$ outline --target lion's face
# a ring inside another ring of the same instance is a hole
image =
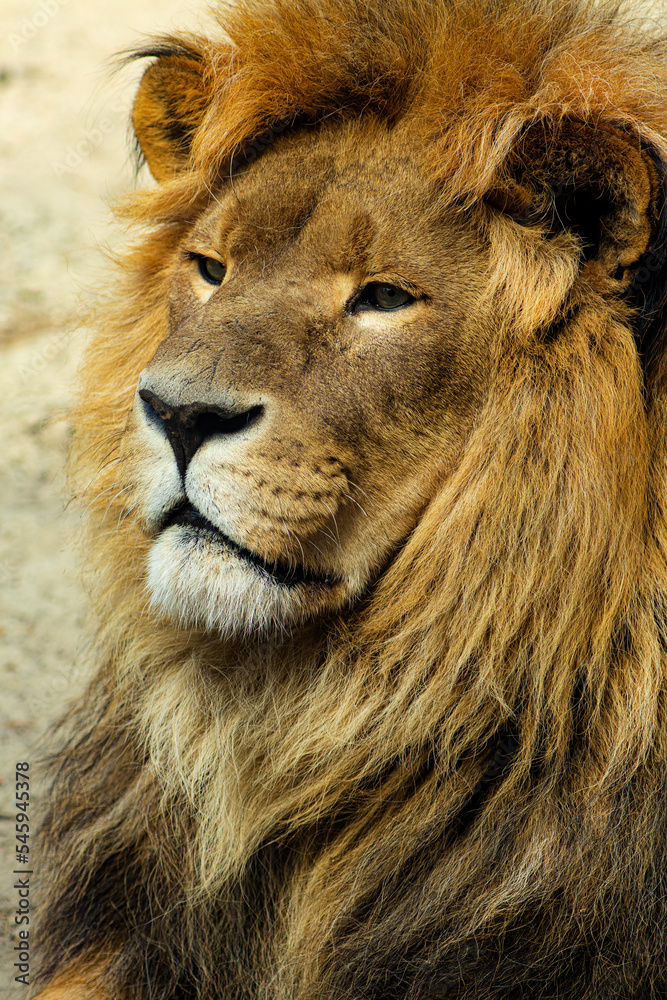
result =
[[[418,156],[405,154],[401,137],[368,125],[284,136],[217,196],[186,235],[170,265],[170,331],[139,378],[133,413],[123,442],[123,455],[141,525],[152,540],[147,577],[154,605],[179,621],[225,632],[295,624],[313,616],[338,610],[361,597],[411,531],[437,485],[452,466],[485,391],[488,374],[488,325],[481,313],[486,267],[484,244],[464,216],[438,206],[438,188],[420,168]]]

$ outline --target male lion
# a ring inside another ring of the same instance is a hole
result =
[[[138,55],[152,58],[140,85],[132,118],[138,144],[157,185],[130,198],[126,212],[143,229],[86,358],[74,456],[92,527],[89,544],[100,618],[96,678],[65,724],[43,833],[40,998],[86,1000],[355,1000],[664,998],[667,994],[667,610],[665,267],[667,131],[667,43],[655,28],[614,7],[573,0],[487,3],[482,0],[243,0],[220,11],[223,39],[165,38]]]

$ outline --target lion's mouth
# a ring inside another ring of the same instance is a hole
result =
[[[226,549],[233,552],[236,556],[257,569],[263,574],[280,585],[291,587],[303,584],[331,587],[341,583],[341,579],[331,574],[318,574],[298,564],[288,564],[278,560],[271,562],[234,541],[222,532],[203,515],[190,503],[190,502],[185,501],[173,509],[166,517],[161,527],[161,532],[174,525],[184,525],[211,536]]]

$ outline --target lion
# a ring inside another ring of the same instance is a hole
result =
[[[38,996],[43,1000],[339,1000],[656,999],[667,995],[667,685],[666,327],[667,43],[662,27],[617,4],[412,0],[247,0],[219,8],[220,37],[163,37],[133,55],[147,60],[132,113],[137,146],[156,184],[129,196],[119,210],[138,231],[98,316],[83,368],[72,464],[89,525],[85,551],[97,621],[95,678],[60,728],[50,801],[41,830]]]

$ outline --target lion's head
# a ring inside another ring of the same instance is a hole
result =
[[[517,116],[507,148],[492,147],[484,185],[478,175],[446,177],[439,160],[453,140],[444,119],[415,146],[415,136],[427,131],[424,108],[407,93],[402,116],[395,107],[351,115],[348,109],[289,121],[289,108],[245,131],[263,130],[261,142],[242,132],[213,149],[202,121],[234,85],[233,77],[208,94],[206,61],[198,51],[165,48],[144,78],[133,114],[138,142],[155,176],[173,184],[190,176],[193,161],[210,173],[213,196],[200,200],[158,264],[165,305],[155,353],[139,376],[133,411],[120,448],[123,502],[150,541],[147,578],[154,605],[178,623],[230,634],[270,627],[286,630],[312,617],[343,611],[370,591],[463,457],[466,443],[489,404],[505,350],[520,335],[545,340],[556,325],[581,326],[580,310],[618,320],[629,330],[627,304],[636,273],[660,239],[661,184],[654,143],[619,123]],[[173,106],[181,108],[179,126],[173,130]]]
[[[368,592],[414,528],[422,512],[454,466],[488,393],[494,313],[488,292],[493,267],[482,213],[463,214],[442,195],[418,152],[410,151],[410,131],[367,121],[329,124],[277,138],[256,163],[223,185],[211,205],[200,213],[162,264],[168,277],[169,317],[164,339],[139,378],[133,413],[122,443],[122,479],[133,514],[151,541],[147,579],[155,604],[181,623],[227,632],[251,631],[267,623],[285,630],[313,616],[341,612]]]
[[[50,916],[70,951],[100,965],[119,996],[149,968],[168,996],[297,998],[372,997],[647,997],[667,984],[661,875],[666,841],[657,817],[667,802],[665,692],[665,338],[667,142],[667,65],[657,34],[602,4],[387,3],[380,9],[354,0],[247,0],[223,11],[224,39],[166,38],[138,54],[150,58],[132,115],[138,146],[157,185],[130,198],[124,212],[148,229],[124,259],[125,283],[101,318],[87,357],[74,456],[91,521],[90,549],[101,616],[98,672],[65,753],[50,834],[58,844]],[[62,917],[77,905],[88,931],[75,940]]]

